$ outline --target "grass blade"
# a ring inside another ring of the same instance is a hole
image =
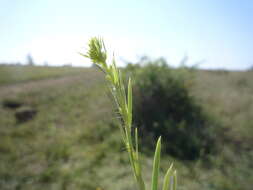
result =
[[[173,176],[173,190],[176,190],[177,188],[177,173],[178,172],[174,171]]]
[[[158,190],[158,180],[159,172],[160,162],[161,146],[161,138],[160,136],[157,142],[154,158],[153,164],[153,168],[152,181],[151,190]]]
[[[138,152],[139,154],[138,149],[138,131],[136,127],[135,130],[135,147],[136,157],[138,161]]]
[[[172,169],[173,165],[172,163],[169,169],[168,169],[164,178],[163,189],[161,190],[169,190],[170,187],[171,189],[171,183]]]
[[[131,78],[129,78],[128,87],[128,123],[131,127],[132,121],[132,89]]]

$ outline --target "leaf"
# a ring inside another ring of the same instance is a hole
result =
[[[169,169],[168,169],[164,178],[163,189],[161,190],[167,190],[171,187],[171,183],[172,169],[173,165],[172,163]]]
[[[160,162],[161,146],[161,138],[160,136],[157,142],[155,153],[154,157],[153,166],[152,181],[151,190],[158,190],[158,180],[159,172]]]
[[[139,155],[138,148],[138,131],[136,127],[135,130],[135,150],[136,154],[136,158],[139,162],[139,156],[138,153]]]
[[[173,190],[176,190],[177,188],[177,173],[178,172],[174,171],[173,176]]]
[[[119,77],[116,65],[115,59],[113,56],[113,60],[112,63],[114,63],[110,66],[112,66],[112,70],[114,79],[114,84],[117,85],[119,80]]]
[[[89,58],[89,56],[82,53],[78,52],[78,54],[84,57]]]
[[[131,78],[129,78],[128,87],[128,121],[130,127],[132,123],[132,89]]]

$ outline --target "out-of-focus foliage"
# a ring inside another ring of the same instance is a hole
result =
[[[29,65],[25,66],[19,65],[9,65],[5,64],[7,65],[0,65],[0,85],[4,85],[8,84],[17,83],[28,81],[40,80],[41,79],[55,78],[65,76],[67,75],[80,74],[82,73],[82,69],[78,68],[70,67],[62,67],[34,66]]]
[[[185,67],[177,69],[170,68],[162,58],[156,61],[145,62],[145,64],[133,65],[128,65],[127,70],[131,72],[134,76],[134,82],[133,90],[135,99],[133,108],[134,112],[134,122],[141,130],[142,140],[144,144],[153,147],[154,145],[154,140],[161,135],[164,137],[164,144],[166,152],[181,159],[192,160],[197,158],[204,154],[210,153],[215,148],[214,137],[213,124],[204,112],[201,107],[190,94],[188,89],[190,88],[193,82],[193,74]]]
[[[6,74],[6,69],[0,69],[0,77],[10,85],[0,87],[0,189],[41,190],[61,190],[65,189],[86,190],[108,190],[112,189],[123,190],[133,190],[135,187],[128,158],[118,128],[111,126],[114,110],[105,92],[107,88],[102,74],[96,70],[90,68],[50,67],[31,67],[18,65],[10,68],[13,74],[18,73],[14,79]],[[173,159],[174,165],[179,170],[179,190],[235,190],[239,189],[252,190],[253,172],[252,162],[253,158],[253,124],[252,120],[253,106],[253,77],[252,72],[191,70],[190,75],[184,75],[187,79],[192,79],[191,83],[187,83],[190,93],[197,101],[205,111],[215,116],[222,124],[223,134],[217,137],[219,148],[217,154],[210,154],[205,157],[189,162],[173,158],[168,154],[162,153],[161,166],[161,176],[165,176],[166,171],[162,169],[169,167]],[[37,110],[37,115],[32,119],[23,123],[16,122],[15,114],[17,105],[24,106],[29,106]],[[143,164],[144,180],[151,182],[152,162],[153,157],[148,154],[140,154]],[[56,80],[51,75],[46,78],[44,73],[62,73],[60,78]],[[35,75],[43,77],[41,81],[37,79],[31,83]],[[179,72],[189,73],[185,68]],[[10,103],[16,105],[9,109]],[[78,77],[73,69],[78,70]],[[19,79],[23,83],[16,83]],[[140,152],[144,147],[140,146]]]

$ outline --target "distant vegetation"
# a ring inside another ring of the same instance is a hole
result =
[[[57,190],[68,189],[107,190],[111,189],[130,190],[135,188],[128,159],[119,130],[115,127],[116,123],[113,114],[114,110],[106,93],[107,88],[102,74],[91,68],[47,67],[11,66],[0,66],[0,76],[1,80],[0,95],[0,189],[41,190],[47,189]],[[161,168],[166,168],[170,165],[172,160],[179,173],[179,184],[178,189],[196,190],[233,190],[237,189],[252,190],[253,172],[252,162],[253,158],[253,124],[252,120],[253,106],[253,78],[252,71],[246,72],[216,71],[192,70],[188,71],[176,70],[169,68],[169,73],[182,77],[190,99],[194,99],[194,104],[200,106],[202,111],[209,116],[215,130],[219,128],[219,135],[213,132],[217,150],[215,154],[202,155],[191,161],[185,161],[168,152],[162,154]],[[145,181],[151,181],[149,174],[152,170],[152,158],[149,153],[140,155],[143,161],[143,177]],[[36,111],[36,115],[23,122],[17,122],[16,115],[24,108],[29,108]],[[12,77],[6,73],[6,69],[12,72]],[[48,75],[44,73],[57,73],[57,81],[54,74]],[[162,177],[167,172],[162,169],[161,173]],[[162,77],[168,81],[169,76]],[[140,147],[141,151],[146,147]],[[147,102],[144,106],[149,106]]]
[[[200,104],[197,103],[195,98],[190,95],[189,89],[193,82],[193,73],[189,70],[185,68],[175,69],[169,67],[164,60],[158,60],[154,61],[145,61],[145,63],[140,62],[138,65],[130,65],[126,68],[134,77],[134,111],[134,123],[141,129],[142,141],[150,147],[154,148],[154,140],[161,136],[164,138],[164,144],[166,152],[178,158],[185,160],[191,160],[196,159],[215,150],[215,136],[218,130],[213,130],[218,128],[215,122],[211,121],[208,115],[203,110]]]
[[[16,83],[18,83],[26,81],[31,81],[49,78],[53,78],[63,76],[76,74],[80,74],[82,73],[82,69],[81,68],[57,67],[49,67],[51,68],[46,67],[29,65],[25,66],[19,65],[0,65],[0,74],[1,72],[0,79],[0,85]]]

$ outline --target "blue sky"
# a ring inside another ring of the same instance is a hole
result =
[[[71,63],[75,65],[87,65],[88,61],[79,56],[77,52],[84,52],[88,39],[93,36],[102,36],[109,47],[120,60],[135,61],[142,55],[146,55],[152,58],[165,57],[172,65],[177,65],[186,54],[189,58],[189,64],[201,62],[200,67],[209,68],[246,69],[253,65],[253,1],[249,0],[158,0],[154,1],[142,0],[129,0],[125,1],[99,0],[73,0],[69,1],[59,0],[0,0],[0,62],[14,62],[18,61],[25,62],[27,53],[30,53],[38,64],[42,64],[46,61],[53,65],[59,65]]]

